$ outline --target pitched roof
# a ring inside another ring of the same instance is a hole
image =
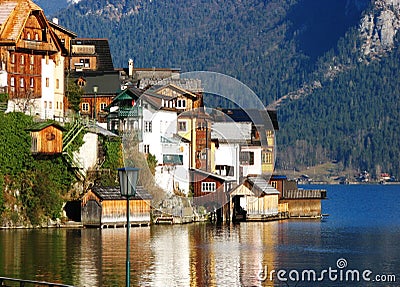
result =
[[[217,139],[221,142],[245,142],[251,140],[251,123],[244,122],[213,122],[212,124],[211,139]]]
[[[46,18],[42,9],[31,0],[0,0],[0,45],[4,45],[17,46],[26,23],[31,15],[36,16],[40,24],[42,29],[48,29],[48,32],[51,36],[53,42],[47,47],[48,51],[54,52],[61,51],[66,55],[66,50],[61,41],[50,26],[49,22]]]
[[[121,196],[120,189],[117,185],[117,187],[109,187],[93,186],[91,190],[94,193],[98,196],[100,200],[125,200],[125,198]],[[137,186],[136,189],[136,195],[132,197],[129,198],[133,200],[138,200],[142,199],[144,200],[148,199],[152,199],[152,197],[150,193],[142,186]]]
[[[114,67],[112,57],[110,50],[108,39],[100,39],[80,38],[76,38],[71,41],[71,46],[87,45],[91,45],[95,47],[95,52],[97,56],[97,70],[102,71],[114,71]]]
[[[246,109],[222,109],[221,111],[231,118],[234,122],[251,122],[257,126],[262,125],[267,129],[272,128],[275,130],[279,130],[279,127],[277,118],[277,114],[276,110],[268,110]],[[272,127],[270,126],[272,123]],[[214,119],[217,120],[219,119]]]
[[[117,95],[120,91],[120,83],[119,76],[117,72],[105,72],[99,71],[91,72],[93,71],[89,71],[82,73],[76,73],[72,74],[71,78],[82,78],[87,82],[83,88],[84,92],[83,96],[88,95],[94,95],[93,86],[97,86],[98,90],[97,94],[98,96],[103,95]]]
[[[252,189],[260,193],[263,193],[267,195],[279,194],[279,191],[270,185],[267,180],[260,176],[256,176],[258,177],[247,177],[246,181],[250,186]]]
[[[249,177],[245,178],[241,184],[237,186],[233,189],[229,191],[229,193],[231,197],[235,195],[241,194],[245,194],[258,197],[261,197],[265,195],[279,195],[279,191],[270,185],[267,181],[267,180],[260,176],[255,176],[257,177]]]
[[[59,124],[55,122],[52,122],[48,121],[46,122],[40,122],[36,123],[26,130],[31,131],[40,131],[50,126],[53,126],[63,131],[66,129]]]
[[[6,42],[15,44],[19,37],[28,18],[32,11],[37,11],[41,12],[42,16],[45,17],[41,8],[30,0],[0,0],[0,42]]]
[[[205,176],[204,178],[211,178],[216,180],[220,182],[232,182],[236,181],[235,178],[227,176],[220,175],[209,172],[203,170],[190,168],[189,170],[192,174],[196,173]]]
[[[138,88],[127,88],[119,93],[105,109],[105,110],[109,110],[111,107],[115,106],[118,102],[128,100],[135,100],[135,101],[140,98],[143,92],[144,91]]]
[[[198,96],[183,88],[174,84],[170,83],[169,84],[162,86],[154,86],[149,90],[151,90],[156,93],[160,94],[163,90],[165,90],[169,89],[174,91],[184,96],[189,97],[193,99],[197,99],[198,97]]]

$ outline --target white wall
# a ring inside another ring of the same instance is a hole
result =
[[[41,72],[42,76],[41,83],[42,90],[41,101],[41,112],[40,114],[42,119],[53,118],[54,114],[55,96],[54,98],[55,82],[55,63],[47,56],[44,56],[41,61],[41,66],[42,70]],[[46,79],[48,79],[48,86],[45,84],[47,83]]]
[[[158,110],[156,111],[151,108],[147,109],[143,108],[143,141],[141,145],[141,152],[144,152],[144,145],[149,145],[150,147],[149,153],[155,155],[158,162],[162,163],[163,158],[162,156],[161,135],[167,138],[171,138],[177,131],[177,113],[172,111]],[[145,132],[145,122],[147,121],[152,123],[152,132]]]
[[[86,174],[87,169],[93,168],[96,164],[97,162],[98,148],[98,135],[94,133],[86,133],[83,138],[84,142],[84,143],[80,148],[78,152],[75,155],[74,159],[78,161]]]
[[[243,176],[252,175],[261,175],[262,173],[262,167],[261,163],[262,157],[262,147],[260,146],[249,146],[245,147],[245,146],[241,148],[241,152],[247,151],[254,152],[254,165],[241,165],[243,169]]]
[[[155,180],[158,185],[163,189],[171,193],[173,192],[174,188],[178,187],[181,192],[187,195],[189,191],[190,180],[189,175],[189,161],[190,157],[189,150],[189,143],[185,142],[178,142],[172,143],[167,146],[163,144],[163,154],[168,154],[183,155],[183,164],[171,166],[171,165],[166,166],[160,165],[156,168]],[[159,164],[163,164],[162,160]]]

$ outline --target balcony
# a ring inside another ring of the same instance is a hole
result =
[[[118,118],[140,118],[143,116],[143,112],[142,107],[136,106],[132,107],[119,107],[118,112]]]

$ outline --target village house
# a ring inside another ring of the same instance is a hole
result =
[[[49,155],[61,154],[63,150],[63,132],[66,130],[61,126],[54,122],[41,122],[36,124],[29,129],[32,141],[31,150],[32,154]]]
[[[267,180],[266,180],[260,176],[254,177],[249,176],[238,186],[230,192],[230,211],[231,221],[244,221],[259,220],[276,219],[279,214],[279,191],[270,185]]]
[[[33,116],[37,116],[43,119],[50,119],[63,116],[64,106],[64,62],[68,52],[46,18],[42,9],[30,0],[1,0],[0,5],[0,69],[2,90],[9,95],[8,107],[7,112],[20,111]]]
[[[81,218],[83,226],[92,227],[111,227],[126,226],[127,210],[127,203],[126,198],[122,197],[118,187],[105,187],[93,186],[83,197],[81,203]],[[149,225],[151,221],[150,211],[151,209],[151,195],[142,186],[137,186],[136,191],[136,195],[130,198],[129,207],[130,225]]]
[[[110,105],[117,95],[121,92],[119,88],[119,80],[117,72],[86,72],[84,76],[82,75],[74,74],[76,78],[72,80],[81,88],[83,92],[80,104],[80,115],[85,118],[91,119],[103,127],[107,129],[107,122],[108,112],[104,109]]]

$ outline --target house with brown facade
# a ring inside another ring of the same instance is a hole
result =
[[[63,132],[66,130],[61,126],[54,122],[42,122],[36,124],[29,129],[32,141],[31,150],[32,154],[52,155],[57,154],[61,154],[63,149]]]
[[[68,52],[46,18],[42,9],[31,0],[0,0],[0,72],[3,76],[1,86],[3,91],[9,95],[8,107],[7,112],[19,111],[45,119],[63,116],[64,106],[64,62]]]

